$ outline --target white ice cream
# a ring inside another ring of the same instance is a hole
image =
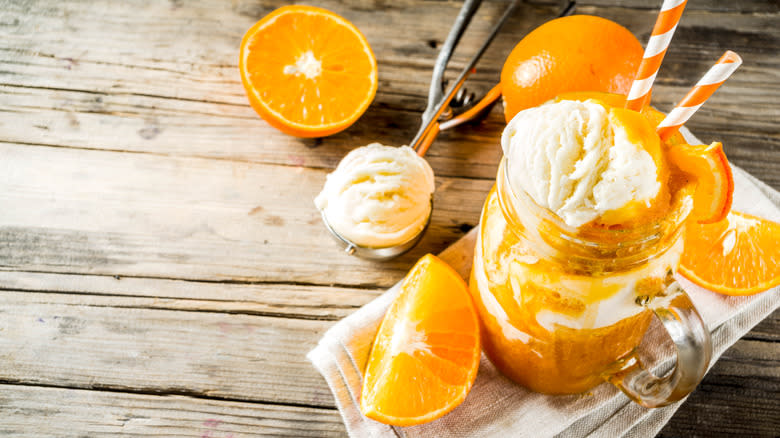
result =
[[[394,147],[374,143],[367,146],[356,148],[344,157],[335,170],[328,175],[323,190],[315,199],[315,205],[323,212],[332,228],[344,237],[361,246],[384,247],[396,245],[410,240],[425,227],[431,210],[431,196],[434,191],[434,174],[428,163],[408,146]]]
[[[553,211],[570,226],[578,227],[597,218],[606,212],[618,209],[633,201],[649,202],[657,195],[661,185],[657,177],[657,169],[652,157],[640,144],[632,143],[624,127],[610,118],[607,109],[594,101],[565,101],[551,102],[519,112],[509,123],[502,135],[502,148],[509,161],[509,177],[512,187],[525,190],[536,203]]]

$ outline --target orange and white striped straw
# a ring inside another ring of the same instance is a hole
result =
[[[703,104],[731,75],[742,63],[741,57],[736,53],[732,51],[726,51],[721,57],[664,119],[657,127],[657,133],[664,140],[681,127]]]
[[[625,108],[638,111],[649,102],[653,83],[688,0],[664,0],[643,56],[626,101]]]

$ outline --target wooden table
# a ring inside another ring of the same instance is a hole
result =
[[[247,103],[237,69],[238,46],[244,31],[282,1],[0,1],[0,358],[0,434],[42,436],[186,435],[217,438],[258,435],[340,436],[346,433],[325,382],[304,357],[327,328],[396,283],[423,253],[440,251],[474,226],[500,157],[498,139],[503,123],[498,107],[483,124],[442,134],[427,156],[437,176],[436,209],[428,235],[414,251],[390,263],[373,263],[347,256],[331,241],[312,202],[327,174],[351,148],[376,140],[389,145],[407,143],[418,127],[434,58],[460,6],[459,2],[334,0],[312,2],[344,15],[365,33],[379,60],[379,90],[374,103],[358,123],[342,134],[318,140],[300,140],[281,134],[259,119]],[[775,0],[691,0],[656,83],[654,103],[667,111],[726,48],[742,54],[744,65],[688,124],[706,142],[721,138],[731,161],[780,189],[780,56],[779,9]],[[737,343],[721,359],[664,430],[663,436],[736,434],[777,435],[780,425],[780,313],[776,312]],[[524,4],[489,50],[468,86],[479,94],[496,82],[505,55],[528,30],[554,16],[557,5],[549,1]],[[578,11],[617,20],[646,41],[660,2],[582,0]],[[472,53],[507,2],[497,0],[482,7],[452,64],[457,69]]]

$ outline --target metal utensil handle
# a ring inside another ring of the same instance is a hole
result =
[[[501,84],[497,84],[478,102],[465,112],[461,113],[446,121],[441,123],[438,130],[433,130],[426,139],[439,132],[450,129],[477,118],[484,116],[484,113],[488,112],[496,101],[502,94]],[[568,1],[561,9],[556,18],[561,18],[573,14],[576,6],[576,1]]]
[[[459,90],[474,67],[491,43],[503,25],[516,7],[519,0],[513,0],[505,10],[503,14],[492,30],[490,34],[477,52],[471,59],[461,72],[456,81],[455,80],[443,98],[436,103],[434,110],[423,114],[423,124],[411,143],[411,147],[416,150],[420,144],[426,137],[431,129],[432,125],[436,123],[441,114],[447,107],[457,91]]]
[[[448,63],[456,47],[474,15],[481,4],[483,0],[466,0],[463,4],[459,13],[444,43],[441,48],[436,60],[433,71],[429,90],[427,106],[422,118],[424,119],[434,111],[435,104],[442,100],[444,88],[443,78]]]

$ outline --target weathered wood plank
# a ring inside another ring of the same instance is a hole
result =
[[[0,293],[0,328],[4,335],[0,340],[0,381],[31,385],[53,385],[79,388],[181,395],[221,399],[291,403],[331,407],[333,403],[329,389],[302,356],[319,338],[329,323],[293,319],[227,314],[210,311],[193,312],[160,310],[155,298],[5,291]],[[764,431],[775,426],[769,418],[779,402],[775,396],[780,380],[780,348],[777,343],[742,339],[725,354],[705,379],[691,408],[684,407],[679,411],[695,417],[701,409],[710,410],[727,402],[735,416],[728,418],[730,429]],[[74,412],[72,422],[90,412]]]
[[[735,2],[725,2],[717,0],[692,0],[686,6],[686,14],[692,11],[701,10],[709,12],[717,11],[747,13],[776,13],[780,12],[780,6],[775,2],[763,0],[751,0]],[[644,0],[577,0],[578,6],[618,6],[635,9],[647,9],[655,11],[660,7],[660,2],[655,2]]]
[[[760,379],[746,379],[741,377],[717,382],[705,379],[660,432],[658,437],[731,437],[738,436],[761,437],[776,437],[780,426],[779,416],[780,408],[777,403],[777,393],[780,387],[776,382],[767,383]],[[746,387],[750,381],[750,388]]]
[[[0,288],[10,289],[16,286],[25,292],[5,291],[0,293],[1,308],[22,319],[9,319],[1,312],[0,318],[25,335],[21,337],[2,326],[6,341],[44,351],[46,364],[0,361],[0,369],[20,371],[11,375],[0,373],[0,380],[23,383],[68,385],[77,387],[184,394],[235,399],[245,398],[248,394],[224,383],[255,372],[244,357],[260,349],[272,353],[263,353],[272,364],[256,377],[260,383],[242,378],[242,387],[252,386],[251,400],[278,393],[278,389],[265,391],[269,382],[280,382],[286,394],[299,396],[321,392],[325,401],[331,402],[325,384],[317,375],[310,381],[305,374],[310,368],[302,354],[319,339],[320,332],[300,332],[293,338],[279,333],[253,336],[251,342],[241,337],[243,329],[268,332],[267,322],[278,318],[261,318],[252,326],[234,320],[217,326],[221,330],[227,328],[229,338],[239,337],[222,346],[222,335],[213,334],[213,316],[221,321],[220,312],[245,312],[240,301],[222,308],[202,299],[212,296],[212,287],[230,286],[227,295],[238,300],[243,296],[255,297],[250,293],[242,293],[242,287],[254,292],[255,285],[215,285],[169,280],[124,278],[0,272]],[[727,430],[763,434],[774,425],[764,416],[776,408],[775,387],[780,381],[776,364],[780,359],[778,344],[770,339],[777,336],[780,312],[775,312],[745,337],[751,339],[770,338],[768,342],[753,340],[741,340],[725,354],[703,382],[700,389],[680,411],[681,422],[664,430],[667,436],[689,435],[691,430],[710,436],[710,431]],[[44,305],[60,333],[53,336],[40,336],[40,330],[28,325],[44,324],[36,319]],[[66,414],[62,424],[89,424],[112,425],[82,410]],[[276,348],[289,349],[303,343],[292,366],[275,354]],[[93,328],[97,321],[105,325],[109,320],[127,333],[109,336]],[[197,370],[205,366],[226,368],[225,376],[200,378]],[[186,356],[189,366],[180,368],[175,360],[171,367],[177,368],[167,376],[158,378],[172,358]],[[126,356],[139,349],[139,337],[147,346],[143,358],[128,365]],[[713,408],[729,405],[729,416],[725,425],[713,418]],[[182,323],[181,310],[205,310]],[[275,347],[263,348],[264,342],[280,336],[286,339]],[[205,351],[216,336],[221,351]],[[187,328],[187,334],[168,329],[168,325]],[[157,295],[176,295],[176,300],[160,299]],[[20,306],[35,314],[18,315]],[[48,288],[62,293],[40,293]],[[88,295],[70,295],[79,289]],[[160,313],[160,309],[173,309],[180,311]],[[122,349],[105,348],[108,345],[121,345]],[[158,370],[147,377],[148,370]],[[317,287],[312,293],[325,290]],[[106,402],[123,405],[121,401]],[[204,385],[210,390],[202,393]]]
[[[315,369],[306,361],[305,356],[329,326],[331,322],[200,311],[163,310],[153,309],[152,298],[83,296],[4,291],[0,295],[0,381],[15,383],[148,392],[333,407],[332,395]]]
[[[152,298],[153,300],[139,301],[140,305],[150,308],[174,310],[199,310],[230,313],[240,313],[308,319],[335,320],[346,316],[375,298],[386,290],[343,287],[287,284],[256,284],[236,282],[209,282],[169,279],[97,275],[89,275],[10,271],[0,269],[0,291],[73,294],[83,295],[81,303],[90,304],[90,295],[114,297],[119,296],[134,298]],[[743,339],[770,342],[780,342],[780,310],[771,314],[752,329]]]
[[[81,275],[0,270],[0,290],[72,294],[80,295],[80,304],[93,304],[93,296],[122,296],[141,299],[132,307],[143,306],[149,308],[176,310],[194,310],[287,317],[304,319],[337,320],[348,315],[378,296],[385,289],[364,289],[343,287],[285,284],[249,284],[237,282],[205,282],[169,279],[127,277],[99,275]]]
[[[740,435],[749,436],[776,436],[780,426],[780,399],[777,395],[780,391],[780,343],[743,340],[739,341],[725,353],[667,425],[661,432],[659,436],[699,436],[703,437]],[[774,312],[775,319],[780,312]]]
[[[277,435],[288,436],[342,436],[344,432],[340,417],[335,410],[202,399],[183,396],[161,396],[7,384],[0,386],[0,413],[4,420],[0,425],[0,433],[16,436],[118,436],[122,435],[143,436],[200,436],[209,435],[214,438],[233,436]],[[724,436],[736,434],[746,434],[752,436],[773,436],[778,428],[776,398],[777,382],[766,383],[758,379],[748,379],[752,384],[751,389],[744,389],[732,396],[724,397],[723,387],[736,383],[725,379],[712,384],[712,374],[719,370],[717,364],[711,374],[689,398],[659,436]]]
[[[771,342],[780,343],[780,311],[775,311],[770,315],[758,324],[747,334],[742,338],[744,339],[757,340]]]
[[[171,395],[164,396],[17,385],[0,384],[0,435],[34,437],[103,437],[126,436],[222,438],[253,436],[270,436],[333,437],[344,436],[345,430],[337,410],[328,409],[213,400]]]
[[[15,270],[99,274],[208,280],[235,280],[261,282],[290,282],[388,287],[401,279],[413,262],[427,252],[439,252],[476,224],[482,201],[493,182],[456,178],[438,178],[433,222],[421,244],[407,255],[388,263],[370,262],[343,254],[326,230],[312,202],[326,176],[323,170],[239,162],[1,144],[0,201],[4,208],[0,220],[0,266]]]
[[[246,103],[235,67],[236,47],[246,27],[281,2],[238,2],[229,7],[189,1],[186,8],[161,3],[131,2],[118,4],[98,3],[87,10],[80,3],[62,2],[56,4],[14,3],[5,11],[7,26],[0,27],[0,58],[1,110],[5,111],[0,139],[7,141],[222,158],[332,168],[350,148],[376,140],[390,144],[406,143],[417,129],[433,58],[457,10],[458,3],[408,2],[395,5],[330,1],[322,4],[343,14],[363,29],[374,48],[380,64],[380,89],[376,102],[356,125],[344,133],[319,141],[302,141],[280,134],[258,119]],[[777,51],[780,43],[771,4],[758,2],[710,11],[711,2],[690,5],[660,74],[654,96],[658,107],[668,109],[725,48],[735,49],[745,57],[745,65],[688,125],[705,140],[722,139],[732,160],[775,186],[780,187],[776,169],[780,162],[780,141],[774,123],[780,115],[774,103],[780,94]],[[492,178],[498,158],[497,138],[503,122],[498,107],[483,127],[444,134],[427,156],[438,174]],[[549,2],[542,5],[524,5],[485,57],[471,83],[480,91],[496,81],[504,57],[521,35],[549,17],[556,7]],[[624,24],[644,40],[651,29],[656,10],[638,2],[623,2],[621,7],[609,7],[605,1],[581,4],[580,12],[606,16]],[[485,4],[453,62],[457,67],[485,34],[504,2]],[[180,37],[183,27],[199,30]],[[168,38],[149,38],[162,33]]]
[[[301,319],[338,319],[401,277],[417,256],[442,249],[474,224],[500,154],[496,146],[503,119],[497,108],[482,126],[443,134],[427,157],[439,176],[434,225],[416,252],[390,264],[375,264],[339,256],[310,204],[325,175],[351,147],[376,140],[395,145],[407,141],[416,130],[435,53],[459,7],[460,2],[328,0],[317,3],[347,16],[365,32],[380,61],[380,89],[375,102],[363,118],[347,132],[319,141],[301,141],[279,134],[257,118],[246,103],[235,67],[236,47],[246,28],[282,1],[187,2],[0,1],[0,142],[0,266],[0,288],[2,339],[0,380],[92,388],[332,406],[329,391],[302,356],[331,323]],[[705,141],[723,139],[731,160],[780,188],[779,67],[780,31],[776,1],[690,1],[653,95],[659,108],[667,109],[726,47],[739,51],[746,64],[688,125]],[[118,435],[123,421],[126,434],[225,436],[229,434],[336,435],[344,433],[335,410],[268,406],[221,400],[2,385],[0,389],[0,431],[14,435],[65,436],[109,434]],[[663,432],[664,436],[729,434],[774,435],[778,429],[778,311],[728,351]],[[553,14],[555,1],[524,4],[468,83],[481,90],[495,82],[504,55],[524,32]],[[646,40],[658,7],[639,0],[582,0],[579,11],[617,20]],[[453,63],[457,67],[483,36],[506,1],[485,3]],[[203,412],[225,415],[225,429],[205,418]],[[139,154],[46,148],[37,145],[135,152]],[[348,285],[332,289],[318,286],[333,283]],[[52,272],[11,272],[20,269]]]

